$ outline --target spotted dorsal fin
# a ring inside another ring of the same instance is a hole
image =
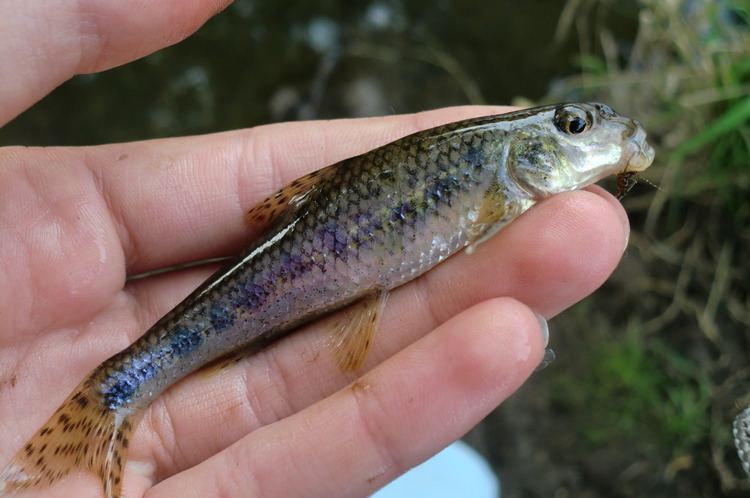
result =
[[[277,219],[291,207],[295,207],[301,204],[327,179],[335,173],[337,164],[309,173],[293,181],[262,201],[247,212],[245,219],[248,224],[265,226]]]

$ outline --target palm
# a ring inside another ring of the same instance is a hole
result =
[[[228,496],[244,496],[250,488],[265,496],[357,495],[371,491],[459,436],[520,385],[540,359],[541,341],[533,315],[512,297],[545,316],[551,316],[588,294],[607,277],[622,252],[627,223],[618,203],[597,189],[558,196],[536,207],[472,255],[459,255],[392,295],[365,369],[364,390],[344,389],[354,378],[341,374],[327,351],[328,327],[325,320],[215,376],[193,376],[166,393],[148,410],[136,433],[125,478],[125,496],[209,496],[224,492]],[[289,124],[210,136],[78,149],[0,149],[0,382],[0,468],[46,419],[71,390],[98,363],[128,345],[207,276],[213,268],[197,268],[127,283],[126,276],[191,260],[235,253],[254,233],[243,224],[242,211],[288,180],[421,128],[469,116],[498,112],[497,108],[457,108],[410,116],[343,122]],[[59,496],[99,496],[99,484],[90,478],[64,480]],[[0,52],[0,67],[11,67],[14,54]],[[182,15],[207,16],[207,7],[195,7]],[[165,41],[154,40],[152,50]]]

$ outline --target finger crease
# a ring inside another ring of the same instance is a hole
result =
[[[75,70],[76,74],[82,74],[94,72],[99,69],[109,44],[106,32],[101,29],[98,11],[101,7],[97,5],[92,5],[97,3],[90,0],[79,0],[77,6],[79,46],[79,60]]]
[[[281,162],[279,159],[279,155],[272,141],[265,140],[262,147],[257,146],[259,141],[256,140],[256,156],[261,156],[265,160],[266,166],[270,171],[270,187],[268,195],[283,187],[283,180],[280,167]],[[264,130],[260,129],[257,136],[261,139]]]
[[[166,394],[156,399],[150,408],[148,418],[148,424],[151,433],[155,435],[157,440],[154,447],[159,448],[163,451],[158,452],[164,459],[157,469],[157,477],[159,478],[177,471],[179,461],[184,461],[184,457],[182,449],[177,438],[174,423],[174,418],[167,403]],[[155,455],[158,451],[154,449]]]
[[[273,164],[268,144],[264,140],[262,136],[263,127],[259,127],[249,129],[247,134],[243,136],[242,158],[245,159],[241,162],[248,167],[247,171],[253,175],[249,176],[257,183],[252,184],[249,189],[253,196],[261,199],[271,193],[276,187],[279,180],[277,170]],[[260,179],[266,180],[261,184],[256,181]]]
[[[129,343],[133,342],[147,331],[154,325],[159,316],[164,314],[159,312],[153,299],[149,298],[146,286],[132,285],[126,285],[123,291],[127,299],[136,323],[138,327],[132,329],[134,333],[132,337],[128,335]]]
[[[370,414],[385,412],[371,404],[382,405],[368,383],[367,378],[363,377],[352,385],[349,390],[354,403],[357,418],[365,436],[378,455],[381,463],[380,467],[374,470],[380,475],[390,471],[393,475],[400,475],[406,468],[397,456],[391,445],[387,436],[387,432],[383,427],[376,423],[377,417]]]
[[[414,309],[423,309],[426,311],[429,322],[429,327],[424,327],[428,330],[431,330],[441,324],[444,320],[440,318],[441,313],[439,313],[432,297],[436,295],[436,293],[430,291],[429,273],[414,279],[415,292],[414,292],[417,302]]]
[[[248,390],[256,391],[254,395],[248,395],[248,400],[256,400],[256,406],[251,405],[256,418],[263,426],[279,420],[291,414],[293,409],[290,402],[289,381],[274,352],[273,347],[260,352],[262,362],[266,365],[266,370],[268,378],[275,396],[274,402],[264,404],[260,402],[261,396],[251,381],[247,383]],[[264,408],[270,408],[270,412],[271,418],[264,414]]]
[[[117,203],[113,201],[112,196],[103,177],[103,170],[90,164],[90,156],[85,150],[82,155],[85,167],[91,172],[97,192],[105,204],[112,224],[113,224],[125,257],[126,268],[132,268],[140,258],[140,252],[135,238],[132,231],[128,225],[121,209],[117,207]]]

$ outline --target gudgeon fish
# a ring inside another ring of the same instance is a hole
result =
[[[389,291],[421,275],[460,250],[474,248],[544,198],[560,192],[580,189],[612,174],[641,172],[651,164],[654,154],[641,125],[600,103],[579,103],[547,106],[456,122],[416,133],[297,179],[252,209],[247,218],[267,228],[241,255],[210,278],[147,331],[136,342],[92,371],[36,434],[32,436],[0,474],[0,497],[23,489],[47,487],[77,468],[99,475],[107,498],[120,498],[129,441],[138,418],[155,398],[188,374],[239,350],[251,353],[316,318],[346,306],[353,305],[337,331],[337,359],[342,369],[356,371],[361,365]]]

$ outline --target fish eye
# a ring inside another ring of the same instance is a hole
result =
[[[588,129],[591,121],[586,113],[582,110],[576,107],[564,107],[557,110],[555,114],[554,121],[556,128],[562,132],[573,135],[576,135],[582,133]]]
[[[566,123],[568,132],[574,134],[578,134],[584,131],[586,127],[586,122],[579,117],[575,117]]]

